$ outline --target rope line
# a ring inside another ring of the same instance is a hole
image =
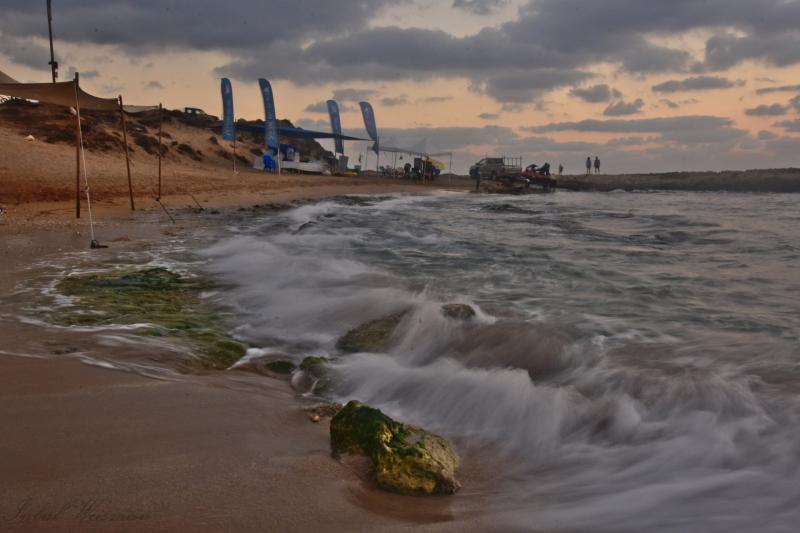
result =
[[[91,241],[94,243],[95,239],[92,210],[91,208],[90,189],[86,166],[84,143],[82,133],[82,127],[80,115],[80,109],[77,88],[77,83],[75,83],[76,113],[78,124],[79,139],[82,164],[83,168],[83,174],[85,185],[84,189],[87,200]]]

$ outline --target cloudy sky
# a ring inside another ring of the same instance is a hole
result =
[[[256,79],[264,76],[274,83],[278,115],[304,126],[330,129],[321,102],[334,96],[340,103],[344,129],[364,135],[356,101],[368,98],[374,105],[383,143],[456,152],[457,171],[483,155],[522,155],[530,162],[564,163],[568,172],[581,172],[586,155],[599,155],[607,172],[636,172],[800,166],[800,0],[226,0],[53,0],[56,46],[62,80],[78,69],[84,87],[100,95],[124,94],[128,103],[163,103],[170,107],[196,106],[220,115],[219,78],[227,75],[234,83],[236,115],[255,119],[262,115]],[[22,81],[48,81],[45,1],[2,0],[0,22],[0,69]],[[346,145],[351,156],[365,148],[359,142]]]

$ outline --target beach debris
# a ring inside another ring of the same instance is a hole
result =
[[[456,320],[466,321],[475,317],[476,315],[474,308],[467,304],[458,303],[442,304],[442,313],[447,317]]]
[[[315,415],[311,415],[310,418],[311,421],[316,423],[320,422],[321,419],[319,415],[313,414]]]
[[[34,136],[33,135],[29,135],[25,137],[26,142],[27,141],[34,141],[36,140]]]
[[[358,454],[367,456],[372,460],[375,479],[380,487],[389,491],[412,495],[453,494],[461,487],[455,476],[459,458],[447,439],[413,426],[395,421],[379,410],[362,404],[357,401],[351,401],[331,419],[330,430],[332,451],[335,455],[348,454]]]
[[[6,211],[6,208],[1,206],[0,207],[0,216],[1,216],[5,215]]]
[[[337,340],[336,347],[340,350],[347,353],[368,352],[380,352],[385,350],[394,331],[408,312],[407,310],[386,316],[382,318],[364,323],[350,330],[344,335]]]
[[[67,308],[60,308],[54,319],[65,325],[92,326],[118,324],[138,324],[137,333],[149,336],[175,338],[187,346],[194,357],[189,363],[204,368],[226,369],[245,355],[246,347],[231,337],[219,315],[200,296],[202,291],[209,289],[208,285],[182,276],[165,268],[153,268],[130,270],[113,270],[96,273],[69,276],[61,280],[57,288],[63,295],[75,297],[75,301]]]

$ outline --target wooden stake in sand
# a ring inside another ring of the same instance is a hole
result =
[[[75,84],[76,102],[76,183],[76,218],[80,219],[80,198],[81,194],[80,190],[81,156],[80,152],[81,148],[80,143],[81,145],[80,137],[81,139],[80,128],[80,116],[78,112],[79,106],[79,102],[77,96],[77,90],[79,79],[79,75],[76,71],[73,82]]]
[[[129,193],[131,210],[134,211],[135,209],[133,194],[129,155],[127,138],[125,116],[123,106],[123,100],[122,95],[118,95],[121,120],[121,124],[123,135],[123,141],[126,160],[127,174],[129,189]]]
[[[158,189],[157,200],[160,200],[162,195],[162,141],[163,119],[163,107],[161,103],[159,103],[159,121],[158,144]]]
[[[234,127],[233,148],[233,173],[235,174],[237,173],[236,164],[236,132]]]

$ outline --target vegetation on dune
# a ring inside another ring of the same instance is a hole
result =
[[[78,303],[59,315],[59,321],[66,325],[93,326],[119,324],[149,324],[139,332],[146,335],[175,337],[187,345],[205,368],[226,368],[243,356],[246,349],[244,345],[236,341],[228,334],[217,313],[200,299],[200,291],[206,287],[200,283],[186,279],[176,273],[163,268],[151,268],[142,270],[117,271],[70,276],[60,281],[59,290],[65,295],[78,298]]]

